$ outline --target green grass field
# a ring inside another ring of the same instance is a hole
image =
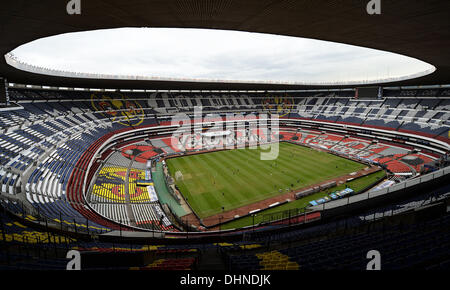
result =
[[[353,172],[363,169],[365,165],[323,152],[319,152],[309,148],[287,143],[280,143],[278,159],[271,161],[260,160],[261,149],[239,149],[223,151],[173,158],[166,161],[171,175],[174,177],[179,170],[184,178],[176,180],[176,184],[193,209],[200,218],[208,217],[222,212],[222,206],[227,211],[247,205],[297,189],[315,184]]]
[[[221,226],[222,229],[230,229],[239,228],[251,225],[254,223],[257,224],[262,222],[266,222],[270,219],[271,220],[283,218],[287,218],[290,214],[286,211],[291,211],[291,216],[303,212],[305,207],[308,206],[310,201],[319,199],[329,195],[332,192],[342,190],[348,187],[352,189],[356,192],[366,189],[367,187],[380,180],[385,178],[386,174],[385,170],[381,170],[370,174],[337,186],[328,190],[319,192],[303,198],[272,208],[260,212],[253,217],[249,216],[231,221]]]

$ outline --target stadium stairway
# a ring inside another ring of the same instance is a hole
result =
[[[217,248],[209,248],[202,251],[202,254],[199,260],[198,269],[200,271],[222,271],[226,269],[226,267],[221,255]]]

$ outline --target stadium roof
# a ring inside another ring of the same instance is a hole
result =
[[[66,8],[68,1],[41,0],[41,1],[6,0],[0,12],[0,26],[2,31],[0,41],[0,53],[4,55],[21,45],[40,38],[70,32],[125,27],[175,27],[223,29],[277,34],[310,38],[354,45],[388,51],[416,58],[434,65],[437,69],[434,73],[416,79],[384,84],[391,86],[426,85],[447,84],[450,79],[450,25],[449,17],[450,2],[446,0],[414,1],[403,0],[389,1],[381,0],[381,15],[369,15],[365,9],[370,0],[314,0],[184,0],[81,0],[81,15],[68,15]],[[310,89],[324,87],[278,84],[235,83],[123,80],[114,80],[59,77],[30,73],[13,68],[2,58],[0,62],[0,75],[15,83],[67,87],[163,89],[221,90]]]

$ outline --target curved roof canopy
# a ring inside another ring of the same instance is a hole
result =
[[[348,1],[332,0],[303,1],[291,0],[167,0],[163,1],[149,0],[109,0],[49,1],[7,1],[0,12],[0,26],[3,34],[0,40],[0,53],[6,54],[21,45],[40,38],[64,33],[100,29],[128,27],[158,27],[205,28],[267,33],[324,40],[387,51],[409,56],[426,62],[437,67],[434,73],[415,79],[386,83],[390,86],[423,85],[446,84],[450,78],[450,40],[449,1],[409,1],[405,0],[389,1],[381,1],[381,15],[368,15],[366,7],[370,0],[352,0]],[[167,89],[239,90],[296,89],[323,88],[322,86],[272,83],[236,83],[148,80],[127,80],[93,79],[42,75],[19,70],[12,67],[2,58],[0,62],[0,75],[15,83],[55,86],[109,88]],[[81,14],[68,15],[67,6],[68,2],[81,2]],[[341,87],[327,85],[326,88]]]

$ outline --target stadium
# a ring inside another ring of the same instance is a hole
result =
[[[0,62],[0,219],[0,270],[219,270],[226,271],[289,270],[442,270],[450,267],[450,177],[450,73],[448,1],[316,1],[262,0],[110,1],[90,0],[26,3],[11,0],[2,10],[0,50],[4,57]],[[384,76],[376,82],[362,81],[351,83],[330,79],[323,82],[245,81],[212,79],[119,76],[115,74],[76,73],[29,64],[16,57],[12,51],[23,44],[60,34],[123,27],[141,27],[228,30],[315,39],[392,52],[416,58],[432,65],[433,69],[401,77]],[[381,13],[369,14],[370,2],[382,3]]]

